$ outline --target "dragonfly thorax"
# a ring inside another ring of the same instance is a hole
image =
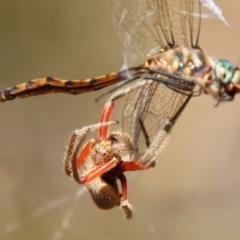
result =
[[[179,78],[181,79],[181,83],[177,87],[175,84],[175,88],[185,89],[183,85],[187,85],[189,91],[189,87],[188,83],[192,82],[192,87],[191,91],[194,93],[199,93],[204,92],[204,93],[212,95],[218,102],[223,101],[228,101],[233,99],[236,93],[240,92],[240,70],[234,67],[232,63],[227,60],[217,60],[217,61],[210,57],[204,52],[200,49],[192,49],[184,47],[179,46],[167,50],[163,52],[159,53],[158,57],[148,60],[145,65],[152,69],[155,69],[163,72],[163,77],[165,74],[169,77],[177,80],[175,81],[180,81]]]
[[[191,49],[184,47],[177,46],[177,47],[168,50],[162,53],[158,59],[161,70],[167,71],[168,72],[182,77],[185,79],[191,79],[194,77],[202,77],[206,74],[210,72],[212,68],[212,59],[207,56],[202,50],[196,49]]]

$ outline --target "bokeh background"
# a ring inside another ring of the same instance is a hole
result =
[[[120,210],[116,208],[110,211],[101,211],[93,204],[88,193],[65,175],[62,169],[62,159],[69,136],[73,129],[98,122],[104,100],[98,103],[94,101],[103,91],[75,96],[56,94],[18,100],[1,104],[0,111],[0,239],[109,239],[113,240],[148,239],[177,240],[181,239],[210,240],[240,239],[240,159],[239,155],[240,129],[240,95],[233,102],[214,107],[215,102],[208,96],[195,97],[187,107],[173,131],[169,145],[161,155],[154,170],[129,175],[129,199],[135,208],[133,220],[125,220]],[[0,90],[35,78],[47,76],[59,77],[68,79],[89,78],[118,70],[122,63],[120,46],[112,22],[110,1],[44,0],[40,1],[32,0],[0,0]],[[240,38],[239,17],[240,2],[236,0],[227,1],[218,0],[217,3],[223,10],[224,15],[231,26],[227,27],[222,22],[209,19],[202,24],[201,45],[212,56],[229,59],[238,65],[240,58],[239,42]],[[121,119],[121,105],[119,101],[113,119]]]

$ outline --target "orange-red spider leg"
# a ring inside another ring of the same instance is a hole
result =
[[[122,172],[120,172],[117,177],[120,180],[121,184],[122,193],[121,202],[121,207],[124,211],[127,219],[133,218],[132,217],[132,212],[131,207],[128,201],[127,186],[127,180],[125,176]]]
[[[102,175],[116,166],[118,161],[116,158],[113,158],[113,159],[107,162],[104,162],[94,169],[88,173],[84,176],[83,175],[80,179],[81,184],[86,184],[96,178]]]
[[[81,152],[77,158],[76,165],[77,169],[80,169],[82,167],[90,153],[94,144],[95,144],[95,139],[91,139],[83,148]]]
[[[100,122],[106,122],[110,121],[111,116],[113,108],[114,108],[114,101],[118,99],[135,90],[136,89],[140,88],[143,85],[145,85],[145,81],[144,81],[140,84],[139,84],[132,88],[125,88],[118,91],[110,97],[110,98],[105,105],[105,106],[101,115]],[[108,132],[108,126],[104,126],[104,127],[99,128],[99,137],[103,139],[107,138]]]
[[[121,163],[120,167],[121,171],[135,171],[149,169],[154,167],[155,166],[155,162],[153,161],[150,165],[146,166],[142,164],[140,160],[133,160],[131,161],[125,161]]]
[[[127,199],[127,180],[124,174],[120,172],[117,177],[120,181],[121,182],[122,196],[122,201],[128,200]]]
[[[105,106],[101,115],[100,122],[108,122],[110,119],[114,105],[114,101],[123,97],[127,95],[126,94],[130,93],[146,84],[146,82],[144,81],[140,82],[142,83],[135,85],[137,86],[126,88],[124,88],[114,93],[110,98],[105,105]],[[99,128],[99,137],[103,139],[107,138],[108,132],[108,126],[104,126],[104,127]]]
[[[105,105],[101,115],[100,122],[101,123],[105,122],[109,122],[111,117],[112,111],[114,107],[114,101],[108,101]],[[102,139],[106,139],[108,135],[108,130],[109,126],[104,126],[99,128],[99,137]]]
[[[72,176],[77,182],[81,184],[78,171],[84,164],[86,160],[89,156],[93,148],[97,141],[97,139],[92,139],[87,142],[80,153],[77,158],[77,156],[78,152],[87,134],[92,130],[99,129],[99,127],[115,124],[119,123],[115,121],[110,121],[108,122],[101,123],[90,125],[81,129],[76,129],[72,135],[70,139],[70,142],[68,148],[67,153],[64,160],[64,167],[65,171],[68,176]],[[82,137],[81,138],[78,142],[78,137]]]
[[[91,150],[94,143],[94,139],[91,140],[86,143],[88,144],[86,144],[78,157],[76,157],[77,151],[80,145],[79,144],[75,150],[75,153],[73,154],[71,163],[72,173],[73,178],[79,183],[81,184],[80,177],[79,179],[78,169],[82,167],[85,162],[87,158],[90,153]]]

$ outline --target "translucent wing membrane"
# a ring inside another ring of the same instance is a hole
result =
[[[220,10],[216,6],[213,1],[179,0],[122,0],[118,1],[112,0],[113,16],[114,22],[118,35],[120,41],[122,45],[122,49],[124,60],[124,66],[129,67],[143,62],[150,57],[161,48],[171,47],[176,44],[188,47],[194,47],[198,46],[198,42],[201,20],[200,15],[208,17],[217,17],[224,20]],[[201,8],[201,2],[203,2],[203,6]]]
[[[148,80],[144,86],[133,91],[126,96],[126,102],[124,107],[122,124],[123,132],[129,133],[133,141],[134,149],[134,153],[136,158],[141,158],[148,148],[147,138],[149,138],[150,143],[152,143],[158,134],[165,126],[170,120],[174,118],[175,113],[179,110],[186,100],[190,95],[188,91],[180,90],[182,92],[177,92],[172,90],[162,83],[159,83]],[[140,118],[142,122],[146,131],[145,134],[140,123]]]

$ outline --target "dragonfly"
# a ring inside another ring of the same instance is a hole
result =
[[[239,92],[239,71],[228,61],[223,60],[217,61],[213,60],[204,53],[199,46],[199,39],[201,23],[201,17],[206,15],[223,19],[221,12],[212,0],[185,0],[154,0],[146,1],[142,0],[126,1],[120,1],[112,0],[113,12],[113,17],[119,38],[122,44],[122,48],[124,60],[124,67],[119,71],[89,79],[67,80],[51,77],[39,78],[6,89],[0,90],[0,102],[4,102],[10,100],[52,93],[66,93],[74,95],[98,90],[107,87],[116,83],[122,83],[127,84],[129,80],[140,78],[164,83],[175,91],[178,89],[188,89],[189,92],[208,93],[212,94],[219,101],[232,100],[235,94]],[[202,12],[201,4],[205,7],[205,12]],[[191,51],[192,54],[188,60],[186,58]],[[213,74],[211,77],[201,77]],[[160,58],[165,60],[160,62]],[[140,62],[141,64],[135,65]]]

